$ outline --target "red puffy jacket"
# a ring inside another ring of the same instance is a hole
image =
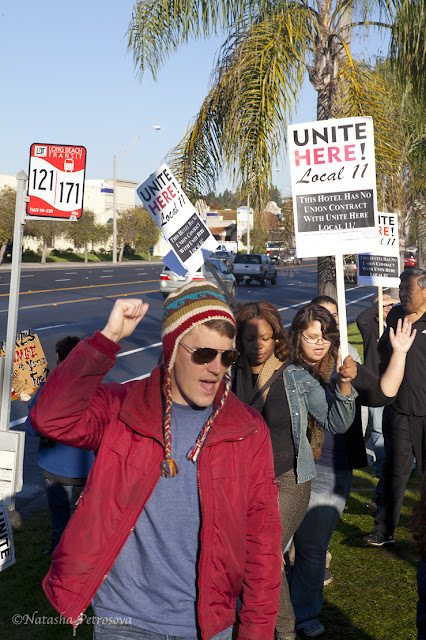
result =
[[[83,340],[51,374],[31,412],[31,424],[44,435],[70,445],[96,450],[97,455],[78,505],[52,557],[52,566],[43,582],[46,594],[58,611],[75,626],[108,573],[135,524],[160,475],[160,464],[164,456],[162,422],[161,369],[157,367],[148,379],[124,384],[101,384],[101,380],[115,362],[116,345],[97,331],[92,338]],[[198,614],[203,640],[208,640],[217,633],[233,624],[235,617],[235,599],[242,592],[239,639],[244,640],[273,640],[278,607],[281,575],[281,525],[269,430],[259,414],[242,403],[231,393],[214,422],[198,459],[199,490],[202,513],[201,550],[198,571]],[[221,384],[215,403],[221,396],[224,388]]]

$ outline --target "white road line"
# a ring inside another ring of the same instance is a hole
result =
[[[109,272],[114,271],[113,269],[102,269],[102,272]]]
[[[309,300],[289,306],[288,307],[278,308],[278,311],[282,311],[290,309],[295,308],[309,304],[310,300]]]
[[[360,298],[356,299],[357,300],[347,302],[346,305],[347,306],[351,304],[355,304],[372,296],[376,294],[373,292],[369,294]]]
[[[34,274],[29,274],[25,275],[21,275],[21,278],[30,277],[34,277]]]
[[[58,328],[63,327],[68,325],[66,324],[61,324],[57,325],[52,325],[44,327],[35,328],[34,331],[35,332],[46,330],[54,328]]]
[[[162,342],[158,342],[147,346],[124,352],[120,353],[117,354],[117,358],[129,355],[145,350],[157,347],[162,345]]]
[[[17,426],[22,423],[25,422],[26,418],[27,417],[25,417],[15,420],[9,424],[9,427],[13,427]]]
[[[141,380],[150,376],[151,375],[151,371],[150,373],[145,374],[122,382],[121,384],[126,384],[124,383],[130,382],[136,380]]]
[[[1,283],[0,286],[8,286],[11,284],[9,283]]]
[[[106,276],[102,275],[101,274],[100,278],[111,278],[114,276],[110,275]]]
[[[55,282],[63,282],[72,280],[68,278],[66,279],[56,279]]]
[[[66,272],[65,275],[74,275],[78,273],[79,272]]]
[[[147,275],[147,272],[143,272],[141,273],[136,273],[136,275]]]

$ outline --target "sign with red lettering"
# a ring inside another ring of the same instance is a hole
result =
[[[288,135],[297,253],[298,257],[313,257],[331,255],[338,253],[356,253],[377,250],[377,205],[373,122],[371,117],[355,117],[357,118],[334,119],[288,126]]]
[[[377,253],[357,254],[358,270],[358,283],[364,285],[369,285],[387,287],[399,287],[400,281],[399,277],[400,273],[399,239],[398,228],[398,217],[396,213],[379,212],[378,217],[378,224],[379,249]]]
[[[69,145],[39,144],[32,144],[30,150],[30,161],[29,166],[27,215],[33,219],[45,219],[78,220],[82,214],[85,172],[86,152],[85,147]]]
[[[164,164],[137,188],[137,193],[161,231],[165,239],[171,246],[171,252],[163,258],[163,262],[172,270],[179,275],[183,275],[187,272],[195,273],[217,246],[217,242],[199,216],[196,210],[183,191],[168,166]]]
[[[31,395],[35,393],[41,384],[46,381],[48,372],[48,365],[41,345],[37,335],[31,333],[31,328],[20,333],[17,337],[15,345],[15,353],[13,371],[13,377],[12,400],[18,399],[22,392],[27,395]],[[4,341],[0,348],[0,356],[5,356],[5,344]]]

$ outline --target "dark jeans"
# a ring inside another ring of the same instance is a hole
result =
[[[385,445],[386,457],[381,479],[381,495],[380,508],[375,519],[375,528],[386,535],[393,535],[398,524],[407,482],[413,466],[415,456],[418,470],[421,475],[425,469],[426,425],[426,416],[418,417],[399,414],[390,407],[385,407],[383,421],[383,430]]]
[[[332,534],[344,509],[351,488],[352,478],[352,470],[336,470],[331,467],[316,464],[317,476],[313,478],[311,485],[311,495],[307,512],[301,524],[294,535],[295,557],[291,580],[290,593],[296,619],[296,628],[298,629],[318,621],[318,616],[321,610],[323,602],[323,590],[326,559],[326,554]]]
[[[142,629],[129,624],[122,624],[104,621],[102,618],[95,622],[94,633],[94,640],[198,640],[193,636],[179,636],[164,634]],[[232,640],[232,626],[215,635],[211,640]]]
[[[64,485],[60,484],[45,477],[46,490],[50,514],[52,528],[51,541],[52,550],[56,547],[69,520],[71,515],[71,510],[78,498],[83,488],[82,486]]]

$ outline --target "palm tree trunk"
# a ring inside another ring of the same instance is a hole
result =
[[[7,245],[7,241],[3,243],[2,244],[0,248],[0,263],[4,262],[3,261],[4,255],[6,251]]]
[[[87,263],[88,263],[88,246],[87,241],[84,245],[84,262]]]
[[[124,239],[121,243],[119,255],[118,261],[121,263],[122,261],[124,250],[125,243]]]
[[[41,263],[44,264],[46,263],[47,249],[47,240],[45,239],[43,239],[42,252]]]
[[[309,70],[310,80],[317,92],[317,120],[331,119],[334,115],[332,111],[336,88],[334,81],[337,75],[339,58],[343,48],[339,40],[335,38],[330,39],[330,20],[331,4],[327,0],[323,6],[323,10],[320,17],[322,27],[316,44],[314,56],[314,67]],[[318,284],[318,295],[327,295],[337,301],[337,290],[335,270],[335,256],[325,256],[317,258]],[[350,48],[350,40],[351,34],[350,25],[353,16],[350,8],[340,14],[338,23],[337,32]]]

